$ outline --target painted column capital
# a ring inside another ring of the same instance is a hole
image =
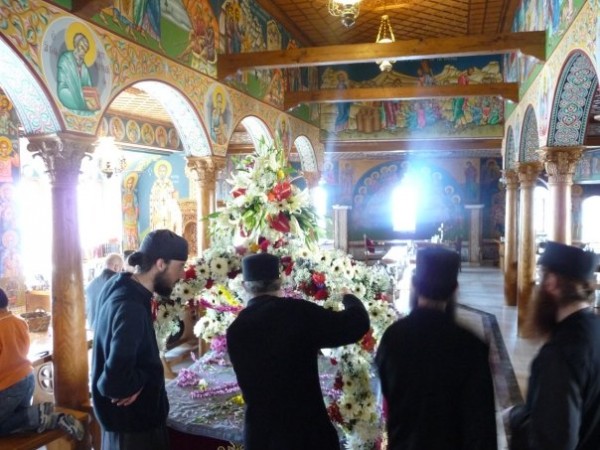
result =
[[[582,156],[584,148],[580,146],[572,146],[570,147],[543,147],[537,151],[542,161],[549,176],[549,183],[572,183],[573,176],[575,172],[577,164]]]
[[[216,181],[218,172],[226,167],[226,158],[221,156],[211,156],[203,157],[187,156],[187,167],[201,186],[214,188]]]
[[[505,185],[507,190],[514,189],[518,188],[519,177],[517,172],[513,169],[508,169],[503,171],[503,175],[502,180],[503,184]]]
[[[54,134],[27,136],[29,143],[27,148],[34,156],[39,156],[45,163],[51,181],[54,186],[65,185],[75,185],[77,184],[81,166],[81,162],[84,157],[90,158],[95,149],[96,137],[84,136],[71,133],[58,133]]]
[[[518,178],[521,186],[528,187],[533,187],[543,167],[541,162],[537,161],[531,161],[529,162],[522,162],[518,163],[517,168]]]

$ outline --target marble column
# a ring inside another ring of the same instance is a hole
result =
[[[529,162],[519,163],[517,168],[520,185],[520,194],[518,262],[517,291],[518,323],[518,333],[522,332],[528,309],[535,287],[536,259],[536,249],[533,210],[533,204],[534,190],[538,176],[542,168],[541,162],[535,161]]]
[[[198,184],[197,213],[197,245],[198,243],[197,255],[200,257],[203,251],[210,247],[209,223],[206,217],[215,211],[216,203],[215,197],[217,176],[219,171],[224,169],[226,164],[226,157],[214,156],[201,157],[187,156],[187,167],[194,176],[195,180]]]
[[[53,341],[54,394],[57,405],[77,409],[89,404],[88,367],[88,351],[85,324],[85,304],[83,282],[81,247],[78,220],[77,185],[83,157],[88,156],[93,152],[96,138],[63,133],[49,135],[29,136],[28,150],[44,161],[51,184],[52,208],[52,265],[51,288]]]
[[[477,265],[481,264],[481,232],[482,220],[481,213],[484,207],[484,204],[465,204],[465,209],[469,211],[470,215],[469,249],[469,260],[470,264]]]
[[[504,257],[504,266],[502,269],[504,272],[504,293],[506,306],[517,306],[517,269],[518,265],[517,250],[517,203],[518,173],[513,169],[504,171],[503,178],[506,188],[505,226]]]
[[[572,241],[571,228],[572,216],[571,190],[576,166],[581,157],[583,151],[583,147],[545,147],[537,151],[538,152],[548,174],[548,182],[551,214],[550,231],[548,235],[548,239],[570,245]]]
[[[339,249],[348,254],[349,245],[348,247],[348,212],[351,208],[350,206],[342,205],[333,205],[334,217],[334,248]]]

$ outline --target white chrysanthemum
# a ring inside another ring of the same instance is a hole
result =
[[[211,272],[215,278],[222,278],[226,276],[229,270],[229,262],[227,258],[221,257],[216,257],[210,262],[210,266]]]

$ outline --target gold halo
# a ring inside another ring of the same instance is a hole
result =
[[[85,36],[89,44],[89,49],[84,58],[84,61],[87,67],[91,67],[95,62],[97,55],[97,51],[94,36],[89,28],[81,22],[73,22],[68,27],[65,33],[65,43],[68,50],[73,52],[74,46],[73,40],[76,34],[81,34]]]
[[[3,95],[1,95],[0,98],[0,104],[2,101],[6,101],[6,108],[4,108],[8,111],[12,110],[13,106],[12,103],[8,97],[9,96]]]
[[[220,87],[216,87],[213,92],[212,97],[212,101],[213,107],[216,106],[216,99],[218,94],[222,94],[221,95],[223,102],[221,106],[221,112],[224,112],[227,102],[227,98],[226,98],[224,90]]]
[[[11,140],[5,136],[0,136],[0,143],[2,142],[6,142],[8,146],[9,151],[5,154],[0,154],[0,157],[4,157],[4,158],[8,157],[13,150],[13,145]]]
[[[137,172],[131,172],[125,176],[123,180],[123,186],[126,187],[127,187],[128,181],[133,178],[134,180],[134,186],[137,184],[139,177]]]
[[[168,161],[164,160],[160,160],[155,163],[154,169],[154,173],[158,179],[160,177],[159,172],[159,168],[164,165],[167,169],[166,176],[168,177],[170,176],[172,171],[172,167],[170,163]]]

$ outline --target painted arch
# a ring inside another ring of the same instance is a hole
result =
[[[515,146],[514,134],[513,131],[512,126],[509,126],[507,130],[506,141],[506,145],[504,159],[504,166],[505,170],[514,169],[517,161],[517,150]]]
[[[14,51],[10,45],[5,42],[4,37],[0,37],[0,84],[13,104],[23,126],[26,135],[35,135],[56,133],[62,129],[62,122],[57,114],[50,96],[43,88],[43,83],[35,77],[26,64]]]
[[[181,140],[186,156],[210,156],[212,153],[211,148],[205,127],[198,116],[189,100],[177,89],[161,81],[141,81],[134,84],[133,86],[145,91],[160,102],[170,116]]]
[[[258,148],[261,139],[264,139],[265,143],[270,147],[273,143],[273,136],[267,125],[259,118],[255,116],[245,116],[240,122],[245,128],[251,138],[254,148]]]
[[[523,121],[522,130],[519,146],[519,155],[518,162],[531,162],[536,161],[539,159],[536,153],[540,146],[539,141],[539,136],[536,116],[532,105],[529,105],[526,110]]]
[[[302,170],[308,172],[317,172],[318,168],[317,161],[314,149],[309,139],[305,136],[299,136],[295,139],[294,143],[300,158]]]
[[[572,53],[562,68],[558,83],[550,118],[550,127],[548,137],[548,146],[574,146],[583,144],[586,133],[587,120],[594,95],[598,87],[598,77],[592,62],[588,56],[581,51],[577,50]]]

